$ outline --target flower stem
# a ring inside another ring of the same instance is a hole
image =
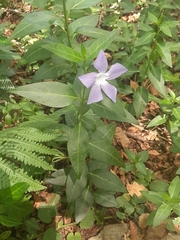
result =
[[[66,8],[66,0],[63,0],[63,8],[64,14],[65,22],[64,26],[65,24],[66,35],[67,33],[68,43],[69,47],[72,47],[71,41],[69,33],[68,18],[68,12]]]

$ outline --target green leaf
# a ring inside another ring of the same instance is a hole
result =
[[[135,162],[136,160],[136,154],[132,151],[128,149],[125,149],[125,152],[128,157],[130,161]]]
[[[44,204],[45,203],[41,204],[40,205],[38,209],[38,216],[41,221],[45,223],[50,223],[54,217],[55,217],[57,212],[56,211],[56,207],[52,205]]]
[[[117,31],[113,31],[111,32],[107,32],[104,36],[100,37],[92,43],[88,49],[87,50],[87,59],[94,59],[98,54],[101,49],[104,50],[106,50],[113,41],[115,38],[118,32]]]
[[[133,52],[128,58],[124,64],[126,66],[132,65],[133,63],[133,65],[139,63],[147,54],[147,52],[143,49],[138,49],[138,51]]]
[[[74,203],[76,200],[80,195],[84,189],[86,185],[87,181],[87,171],[85,168],[80,178],[78,179],[73,169],[71,169],[68,175],[66,185],[66,194],[67,202],[70,204]]]
[[[82,9],[91,7],[99,3],[101,1],[99,0],[90,0],[92,1],[86,0],[67,0],[66,7],[68,11],[75,9]]]
[[[124,163],[120,155],[120,154],[110,143],[103,139],[101,139],[91,138],[89,144],[89,151],[91,156],[98,161],[105,163],[105,164],[119,166],[124,167]]]
[[[137,162],[135,165],[138,171],[145,175],[146,175],[146,165],[145,167],[144,163],[140,162]]]
[[[148,11],[148,17],[150,21],[157,24],[158,23],[158,19],[155,15]]]
[[[163,25],[163,22],[160,26],[160,30],[166,35],[170,37],[172,37],[172,34],[170,29],[166,24],[165,22]]]
[[[166,191],[169,185],[165,181],[161,180],[156,180],[152,182],[151,181],[149,188],[150,186],[150,190],[153,191],[159,192],[162,191]]]
[[[92,27],[93,26],[88,26],[88,28],[85,26],[79,26],[76,30],[76,32],[81,34],[92,38],[96,38],[96,39],[105,35],[106,35],[106,34],[108,31],[98,28]],[[115,37],[115,41],[116,40],[119,38]]]
[[[134,92],[133,101],[133,106],[137,117],[139,118],[142,114],[145,108],[148,101],[148,92],[146,88],[141,86],[137,88],[135,94]]]
[[[1,215],[0,216],[0,224],[2,224],[4,226],[9,227],[13,227],[18,226],[22,224],[22,222],[20,222],[13,218]]]
[[[158,117],[157,115],[154,119],[153,118],[147,126],[147,128],[148,128],[161,125],[165,123],[166,123],[167,119],[168,121],[168,115],[167,117],[164,113],[163,116],[158,115]]]
[[[176,198],[179,196],[180,190],[180,186],[179,188],[180,182],[180,180],[178,176],[176,176],[171,182],[168,189],[169,194],[171,199]]]
[[[155,227],[159,225],[159,224],[165,220],[167,219],[171,212],[171,208],[169,204],[165,203],[163,203],[157,210],[155,215],[154,218],[153,223],[153,227]]]
[[[58,170],[51,175],[51,176],[55,178],[47,178],[45,181],[49,183],[54,185],[65,186],[66,181],[67,177],[64,171],[64,169],[60,169]]]
[[[13,90],[11,90],[12,93],[17,94],[21,96],[29,99],[39,103],[50,107],[54,107],[59,108],[67,106],[73,103],[73,102],[76,98],[76,96],[72,89],[67,85],[59,82],[39,82],[41,83],[36,83],[18,87]]]
[[[82,123],[77,124],[72,130],[70,135],[69,138],[67,146],[69,157],[74,170],[78,178],[80,177],[85,166],[85,162],[88,150],[89,142],[89,138],[87,130],[83,127]]]
[[[62,240],[62,236],[56,231],[55,227],[52,227],[48,228],[45,232],[43,236],[43,240],[50,240],[48,239],[57,240]]]
[[[92,210],[90,210],[80,223],[80,228],[83,229],[89,229],[94,223],[96,219],[95,214],[96,213]]]
[[[165,200],[164,199],[161,195],[162,194],[156,193],[158,192],[148,191],[143,191],[141,192],[144,197],[149,201],[153,203],[158,205],[164,203]]]
[[[104,99],[100,102],[95,103],[91,104],[91,108],[95,114],[96,113],[99,116],[110,120],[114,120],[120,122],[128,122],[132,123],[137,124],[137,120],[125,109],[121,101],[117,98],[116,102],[115,103],[111,101],[108,97],[104,97]]]
[[[152,42],[155,35],[155,33],[151,31],[149,32],[145,32],[142,37],[140,37],[137,41],[136,39],[135,46],[135,47],[139,46],[143,46],[148,44]]]
[[[83,190],[83,191],[77,200],[76,199],[75,206],[75,219],[76,223],[79,223],[87,214],[90,210],[92,206],[94,200],[93,196],[90,191],[88,186],[87,188]]]
[[[156,44],[156,48],[158,53],[162,59],[162,61],[170,67],[172,67],[172,60],[171,53],[169,48],[166,44],[161,42],[161,43],[159,42],[157,43]]]
[[[52,58],[50,59],[45,61],[35,73],[32,80],[33,83],[38,82],[43,79],[54,79],[59,77],[65,74],[70,72],[72,66],[65,60],[63,59],[58,59],[58,62],[57,59]]]
[[[126,192],[126,189],[124,185],[120,179],[115,175],[110,172],[110,171],[103,169],[98,169],[92,172],[89,172],[91,179],[92,183],[97,187],[104,190],[108,191],[117,192]]]
[[[44,11],[42,12],[35,12],[27,14],[24,19],[21,20],[12,34],[10,38],[11,40],[16,38],[23,37],[27,35],[29,35],[43,29],[49,28],[52,24],[52,22],[56,20],[57,18],[55,14],[53,12],[49,11]]]
[[[28,184],[26,183],[20,182],[22,183],[18,182],[20,183],[17,183],[12,186],[0,190],[0,204],[6,205],[13,204],[13,203],[18,201],[22,199],[28,187]]]
[[[177,204],[172,205],[172,209],[176,214],[180,216],[180,205],[179,207],[180,204],[179,203]]]
[[[115,132],[116,124],[110,123],[112,124],[108,124],[98,127],[97,127],[96,131],[90,136],[93,138],[102,138],[106,140],[107,141],[112,142],[112,141],[114,137]]]
[[[149,156],[148,151],[141,151],[143,152],[139,152],[137,155],[138,162],[146,162],[148,160]]]
[[[107,191],[99,189],[95,191],[93,195],[94,195],[95,202],[102,206],[107,207],[114,207],[118,208],[118,204],[115,198],[111,193],[110,195]]]
[[[77,19],[71,23],[69,25],[69,33],[70,35],[74,34],[79,27],[83,27],[86,28],[87,31],[89,27],[95,27],[97,25],[98,21],[99,15],[95,14],[94,15],[90,14],[92,15],[82,17]]]
[[[76,50],[72,49],[72,48],[60,43],[57,44],[51,43],[47,44],[42,45],[42,47],[46,49],[56,55],[71,62],[79,62],[83,61],[83,60],[80,54]]]
[[[148,76],[150,80],[153,85],[159,92],[160,93],[164,96],[168,95],[166,93],[166,92],[163,76],[162,77],[161,70],[157,67],[153,67],[155,66],[151,65],[148,71]]]
[[[53,54],[47,50],[43,48],[42,49],[42,44],[44,43],[48,43],[44,40],[40,40],[36,42],[28,48],[27,52],[25,52],[25,53],[22,57],[20,61],[21,64],[29,63],[29,64],[39,60],[43,60],[48,58]]]
[[[76,233],[69,233],[67,236],[67,240],[82,240],[81,234],[78,232],[74,232]]]
[[[172,113],[177,120],[180,121],[180,108],[178,107],[172,109]]]
[[[4,232],[0,234],[0,238],[1,240],[5,240],[9,238],[12,232],[13,231],[8,230],[6,231],[4,231]]]

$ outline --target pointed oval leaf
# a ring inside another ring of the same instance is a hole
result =
[[[80,178],[78,179],[73,169],[71,169],[67,179],[66,186],[66,194],[67,202],[70,204],[74,203],[76,200],[80,195],[84,189],[86,185],[87,181],[87,175],[86,170],[85,168]]]
[[[72,89],[68,86],[68,85],[57,82],[39,82],[41,83],[36,83],[18,87],[13,90],[11,90],[12,93],[17,94],[23,97],[28,98],[31,100],[44,105],[51,107],[59,108],[67,106],[73,103],[73,102],[76,98],[76,96]]]
[[[71,132],[68,142],[67,146],[68,152],[70,159],[71,163],[76,174],[78,178],[80,177],[85,166],[85,162],[88,150],[89,144],[89,138],[87,130],[83,127],[82,123],[80,123],[74,127]]]
[[[162,59],[162,61],[170,67],[172,67],[172,59],[170,50],[168,46],[163,43],[156,43],[156,47],[157,51]]]
[[[83,61],[83,60],[80,54],[75,50],[70,47],[66,46],[65,45],[60,43],[56,44],[52,43],[53,44],[48,43],[50,44],[45,44],[41,46],[46,49],[56,55],[64,59],[68,60],[72,62],[79,62]]]
[[[162,222],[167,219],[171,212],[171,208],[169,204],[165,203],[163,203],[157,210],[155,215],[154,218],[153,223],[153,227],[156,227],[157,226]]]
[[[27,14],[24,19],[21,20],[12,34],[10,38],[11,40],[16,38],[23,37],[27,35],[31,34],[38,31],[42,29],[45,29],[51,26],[53,21],[54,21],[57,19],[56,15],[52,12],[48,11],[45,11],[41,12],[35,12]]]
[[[98,161],[102,162],[109,165],[114,165],[124,167],[124,163],[120,155],[120,154],[110,143],[103,139],[101,139],[91,138],[89,144],[89,151],[92,157]]]
[[[120,179],[115,175],[110,172],[110,171],[103,169],[98,169],[92,172],[89,172],[91,179],[92,183],[97,187],[104,190],[108,191],[119,192],[126,192],[126,189],[124,185]]]
[[[85,189],[84,190],[76,201],[75,204],[75,219],[76,223],[79,223],[87,214],[90,210],[92,206],[94,200],[93,196],[89,190],[89,187],[88,187]]]
[[[167,120],[168,118],[169,117],[164,114],[163,116],[158,115],[158,117],[157,115],[154,119],[153,118],[147,126],[147,128],[148,128],[161,125],[165,123]]]
[[[69,34],[71,35],[80,27],[84,27],[88,30],[89,27],[95,27],[97,25],[99,17],[99,15],[95,14],[94,15],[86,16],[76,19],[76,20],[69,24]]]
[[[16,201],[18,201],[22,199],[28,187],[28,184],[24,182],[25,183],[21,182],[20,182],[15,184],[14,185],[0,190],[0,204],[6,205],[8,204],[12,204]]]
[[[115,198],[112,194],[110,194],[106,191],[99,189],[95,191],[93,195],[94,195],[95,202],[101,205],[101,206],[108,207],[114,207],[118,208],[118,204]]]
[[[115,38],[118,32],[117,31],[113,31],[111,32],[107,32],[104,36],[100,37],[92,43],[88,49],[87,50],[87,59],[92,59],[96,57],[97,57],[98,53],[101,49],[104,50],[106,50],[113,41]]]
[[[86,0],[67,0],[66,7],[68,11],[75,9],[82,9],[91,7],[99,3],[101,1],[99,0],[90,0],[92,1]]]
[[[152,31],[148,32],[145,32],[142,37],[140,37],[136,42],[135,44],[136,48],[138,46],[146,45],[152,42],[155,35],[156,34]]]
[[[179,196],[180,188],[179,189],[180,181],[180,180],[178,176],[176,176],[171,182],[168,189],[169,194],[171,199],[176,198]]]

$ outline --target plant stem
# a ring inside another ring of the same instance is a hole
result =
[[[65,22],[65,29],[67,34],[68,42],[69,47],[72,47],[71,41],[69,33],[68,18],[68,12],[66,8],[66,0],[63,0],[63,7]]]

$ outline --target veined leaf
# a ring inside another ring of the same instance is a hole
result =
[[[93,195],[94,195],[95,202],[101,205],[101,206],[108,207],[114,207],[118,208],[118,204],[114,196],[106,191],[99,189],[95,191]]]
[[[76,19],[76,20],[69,24],[69,34],[71,35],[80,27],[85,27],[87,32],[90,26],[91,27],[95,27],[97,25],[99,16],[97,14],[93,14],[95,15],[86,16]]]
[[[165,203],[163,203],[157,210],[155,215],[154,218],[153,223],[153,227],[156,227],[157,226],[162,222],[167,219],[171,212],[171,208],[169,204]]]
[[[155,33],[150,31],[151,32],[145,32],[142,37],[140,37],[135,43],[136,48],[138,46],[146,45],[152,42],[155,35]]]
[[[119,192],[126,192],[126,189],[124,185],[120,179],[115,175],[113,174],[109,171],[105,169],[98,169],[92,172],[89,172],[91,179],[92,183],[97,187],[104,190],[108,191]]]
[[[85,166],[85,162],[88,150],[89,137],[88,134],[87,130],[83,127],[82,123],[77,124],[72,130],[69,138],[67,147],[71,163],[76,174],[78,178],[80,177]]]
[[[31,100],[50,107],[56,107],[58,108],[67,106],[73,103],[73,102],[76,98],[76,96],[72,89],[68,86],[68,85],[57,82],[39,82],[41,83],[36,83],[18,87],[13,90],[11,90],[12,93],[17,94],[23,97],[28,98]]]
[[[90,139],[89,146],[89,150],[92,157],[98,161],[102,162],[109,165],[114,165],[124,167],[124,163],[119,153],[110,143],[103,139],[99,139],[93,138],[94,139]]]
[[[165,123],[167,120],[168,118],[169,117],[164,114],[163,116],[159,115],[155,117],[155,118],[151,120],[149,124],[148,123],[147,128],[151,127],[158,126]]]
[[[84,190],[76,201],[75,204],[75,219],[76,223],[79,223],[87,214],[90,210],[92,206],[94,199],[92,194],[89,189],[89,187],[88,187],[85,189]]]
[[[170,67],[172,67],[172,59],[170,50],[168,46],[167,46],[163,43],[157,43],[156,46],[157,51],[162,59],[162,61]]]
[[[180,180],[178,176],[176,176],[171,182],[168,189],[169,194],[171,199],[176,198],[179,196],[180,188],[179,189]]]
[[[22,224],[22,222],[16,220],[16,219],[6,216],[0,215],[0,224],[1,224],[7,227],[13,227],[18,226]]]
[[[148,17],[150,21],[157,24],[158,20],[158,19],[155,15],[148,11]]]
[[[92,1],[86,0],[67,0],[66,7],[68,11],[75,9],[82,9],[91,7],[99,3],[101,1],[99,0],[90,0]]]
[[[18,183],[17,183],[12,186],[0,190],[0,204],[6,205],[11,204],[12,204],[17,201],[22,199],[22,198],[28,187],[28,185],[29,184],[20,182]]]
[[[83,60],[80,54],[75,50],[69,47],[59,43],[57,44],[51,43],[53,44],[48,43],[50,44],[46,44],[42,45],[42,47],[53,53],[58,56],[67,60],[68,60],[72,62],[81,62]]]
[[[104,36],[100,37],[92,43],[88,49],[87,50],[87,59],[92,59],[96,57],[97,57],[98,54],[101,49],[104,50],[106,50],[113,41],[115,38],[118,32],[117,31],[113,31],[111,32],[107,32]]]
[[[10,38],[11,40],[16,38],[23,37],[27,35],[31,34],[38,31],[42,29],[45,29],[51,26],[53,21],[55,21],[57,18],[55,14],[50,11],[44,11],[42,12],[35,12],[27,14],[24,19],[21,20],[12,34]]]
[[[71,169],[68,175],[66,185],[66,190],[67,202],[70,204],[74,203],[79,196],[80,196],[86,185],[87,181],[87,172],[85,167],[84,170],[82,173],[80,178],[78,179],[74,171],[74,169]]]
[[[160,71],[160,69],[151,65],[148,71],[148,76],[151,82],[156,89],[164,96],[166,96],[166,91],[163,77]]]

